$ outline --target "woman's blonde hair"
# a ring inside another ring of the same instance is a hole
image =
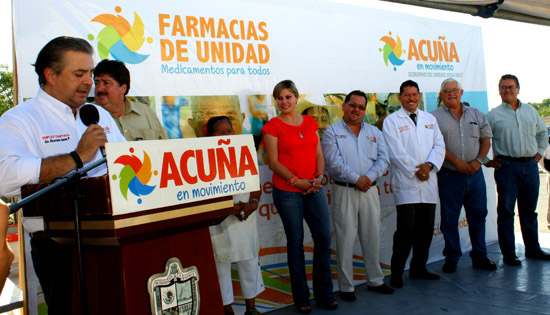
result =
[[[293,94],[294,94],[296,98],[299,98],[299,93],[293,81],[289,80],[283,80],[276,85],[273,90],[273,96],[276,100],[282,90],[287,89]]]

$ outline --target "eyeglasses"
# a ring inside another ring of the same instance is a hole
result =
[[[516,88],[516,86],[512,85],[508,86],[500,86],[500,89],[503,90],[515,90]]]
[[[347,106],[351,107],[353,109],[359,109],[360,111],[364,111],[366,110],[366,106],[360,106],[356,104],[352,103],[347,103]]]
[[[453,93],[457,93],[461,90],[457,88],[452,88],[454,89],[446,89],[442,91],[444,94],[448,94],[452,92]]]

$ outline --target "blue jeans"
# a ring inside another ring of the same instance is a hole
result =
[[[498,199],[497,212],[498,236],[500,248],[503,255],[515,255],[514,218],[514,210],[517,199],[519,219],[526,252],[536,252],[540,250],[540,246],[538,240],[538,227],[536,210],[539,190],[539,181],[538,166],[533,158],[528,162],[519,162],[507,160],[500,160],[501,167],[495,170],[494,174],[497,187]]]
[[[295,305],[300,306],[309,304],[310,293],[306,278],[304,249],[303,245],[304,235],[303,220],[305,220],[311,232],[314,244],[313,265],[313,291],[316,301],[325,303],[334,300],[333,293],[332,275],[330,267],[330,258],[331,252],[330,243],[331,239],[330,230],[330,220],[326,198],[321,188],[317,193],[307,194],[286,191],[274,188],[273,195],[274,204],[282,220],[287,240],[287,247],[288,265],[290,274],[292,293]]]
[[[467,221],[468,219],[468,229],[472,246],[472,251],[470,255],[473,261],[482,259],[487,257],[487,252],[485,238],[486,227],[487,205],[486,184],[484,179],[483,172],[481,168],[475,173],[471,175],[462,174],[456,171],[448,170],[443,168],[437,173],[438,177],[439,192],[441,209],[441,230],[443,233],[445,241],[445,246],[443,253],[447,260],[458,261],[462,254],[458,229],[459,219],[462,207],[464,205]]]

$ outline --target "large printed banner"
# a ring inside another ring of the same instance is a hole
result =
[[[261,144],[261,129],[264,123],[278,113],[270,94],[275,84],[283,79],[293,79],[301,94],[297,111],[311,116],[318,122],[320,135],[331,124],[340,120],[342,99],[351,90],[359,89],[368,93],[366,121],[381,128],[383,118],[401,107],[397,97],[400,84],[409,78],[418,82],[422,93],[421,107],[429,112],[442,105],[438,92],[441,82],[447,78],[457,79],[465,90],[462,100],[484,112],[488,110],[481,31],[478,27],[416,17],[409,15],[323,1],[254,0],[208,0],[202,1],[180,0],[148,1],[108,0],[22,0],[14,2],[13,13],[19,101],[35,96],[39,87],[33,65],[40,49],[52,38],[63,35],[86,38],[95,49],[95,62],[106,58],[124,61],[131,72],[132,82],[129,95],[153,108],[172,139],[203,137],[205,125],[210,116],[229,115],[237,133],[252,134],[257,153],[262,194],[259,208],[260,258],[266,290],[257,299],[257,307],[265,312],[292,303],[286,256],[286,240],[277,210],[272,203],[272,173],[265,164],[265,153]],[[393,232],[395,228],[395,207],[389,173],[377,179],[381,205],[381,231],[380,262],[385,272],[389,273]],[[484,170],[488,187],[489,213],[487,220],[487,241],[496,241],[496,224],[494,180],[490,171]],[[444,243],[437,214],[429,261],[441,259]],[[355,278],[358,284],[366,281],[360,246],[356,244]],[[459,224],[462,245],[465,250],[471,248],[467,231],[468,223],[462,214]],[[305,248],[308,276],[311,276],[312,240],[306,229]],[[331,204],[331,180],[325,176],[323,183],[328,203]],[[245,305],[236,280],[236,305]],[[336,261],[333,255],[333,276],[336,280]],[[164,142],[155,142],[154,146],[162,147]]]

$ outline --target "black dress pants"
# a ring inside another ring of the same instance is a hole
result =
[[[31,246],[31,254],[35,271],[40,283],[48,309],[48,314],[72,314],[72,291],[73,247],[60,244],[46,237],[32,237],[30,242]]]
[[[416,204],[407,204],[397,205],[397,227],[393,239],[393,251],[391,261],[391,268],[392,276],[401,277],[412,246],[413,250],[413,255],[410,266],[410,272],[422,272],[426,270],[425,266],[429,256],[429,249],[432,241],[435,215],[436,204],[418,203]]]

